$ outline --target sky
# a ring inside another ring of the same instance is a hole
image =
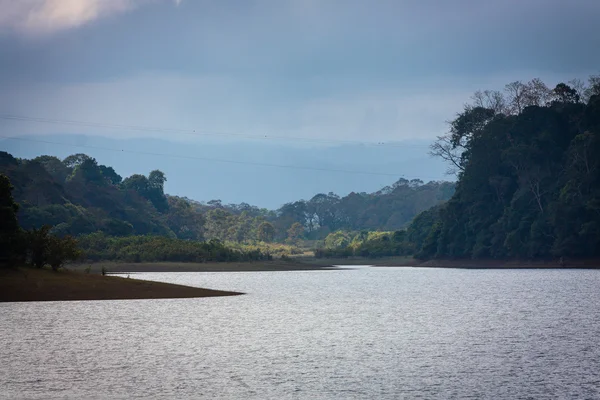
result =
[[[501,89],[508,82],[539,77],[550,84],[600,73],[600,37],[597,33],[600,7],[598,0],[377,0],[219,0],[0,0],[0,115],[163,128],[171,131],[114,129],[0,119],[0,135],[83,133],[110,137],[151,136],[169,140],[185,138],[174,130],[178,129],[215,138],[224,133],[340,141],[383,142],[432,139],[446,130],[446,124],[477,89]],[[200,142],[208,137],[189,135],[185,139]]]

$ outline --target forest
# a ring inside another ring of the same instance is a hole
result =
[[[52,226],[52,234],[79,236],[100,232],[107,236],[124,237],[135,235],[151,235],[177,239],[203,241],[215,240],[239,243],[257,242],[298,244],[305,240],[323,240],[329,233],[341,230],[397,230],[405,228],[417,213],[448,200],[454,191],[454,183],[400,179],[392,185],[373,193],[354,193],[341,197],[332,193],[316,195],[309,200],[301,200],[286,204],[277,210],[260,209],[248,204],[224,204],[219,200],[212,200],[205,203],[165,194],[164,187],[167,177],[159,170],[152,171],[147,175],[135,174],[123,179],[112,167],[99,164],[95,159],[83,154],[74,154],[62,160],[45,154],[32,160],[18,159],[5,152],[0,152],[0,173],[7,175],[14,187],[14,198],[20,205],[18,216],[20,225],[25,229],[39,228],[44,225]]]
[[[587,84],[577,80],[558,84],[551,90],[538,78],[526,83],[512,82],[502,91],[476,92],[472,101],[450,124],[449,134],[439,137],[432,147],[432,153],[447,160],[458,177],[456,191],[449,201],[416,217],[406,235],[413,242],[417,256],[424,258],[535,259],[590,258],[600,256],[600,76],[591,76]]]

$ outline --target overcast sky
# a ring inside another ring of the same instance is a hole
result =
[[[237,0],[0,0],[0,114],[206,131],[367,141],[391,141],[407,139],[431,139],[445,130],[445,124],[476,89],[501,89],[506,82],[540,77],[550,84],[600,72],[600,36],[596,27],[600,18],[600,0],[374,0]],[[71,132],[111,135],[151,135],[147,132],[130,132],[0,120],[1,134],[37,134]]]

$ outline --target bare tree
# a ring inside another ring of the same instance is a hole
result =
[[[514,82],[510,83],[505,86],[505,92],[507,93],[507,97],[508,109],[510,114],[520,114],[526,106],[526,97],[527,89],[526,85],[519,81]]]
[[[460,146],[455,146],[452,141],[452,138],[450,134],[445,134],[447,135],[438,136],[435,142],[431,144],[429,153],[431,156],[438,157],[450,163],[450,165],[446,172],[449,175],[457,175],[465,169],[461,161],[461,157],[464,147]]]
[[[582,101],[585,103],[589,102],[590,98],[595,95],[600,95],[600,75],[591,75],[588,79],[588,85],[584,92],[583,96],[582,97]]]
[[[526,106],[543,106],[550,100],[551,96],[551,91],[540,78],[535,78],[528,82],[526,86],[525,102]]]
[[[492,109],[496,114],[507,113],[507,104],[503,94],[499,91],[486,90],[484,91],[476,91],[471,97],[474,106],[483,108]]]
[[[585,97],[586,93],[586,88],[587,90],[585,83],[579,79],[575,78],[577,79],[573,79],[568,82],[569,86],[574,90],[579,97],[580,100],[583,101]]]

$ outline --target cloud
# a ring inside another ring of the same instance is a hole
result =
[[[226,132],[254,136],[300,137],[309,139],[384,142],[419,139],[431,139],[447,130],[446,124],[477,89],[501,89],[505,83],[527,75],[491,77],[485,82],[445,82],[432,80],[415,83],[412,87],[406,84],[338,91],[334,90],[299,98],[289,98],[283,102],[278,95],[278,85],[267,80],[249,83],[244,79],[215,75],[197,77],[157,74],[144,75],[94,83],[7,85],[0,99],[0,109],[6,114],[62,120],[80,121],[192,131],[196,130],[197,134]],[[4,130],[12,135],[65,133],[82,133],[113,137],[165,137],[166,133],[160,131],[98,128],[93,126],[12,121],[2,121]],[[197,136],[168,132],[168,139],[195,140],[214,140],[218,135]],[[550,85],[565,77],[541,76]],[[222,139],[240,139],[235,136],[223,135]]]
[[[79,27],[98,19],[130,11],[138,7],[152,3],[158,0],[16,0],[0,0],[0,29],[11,29],[21,33],[37,35],[41,35]],[[181,4],[182,0],[172,0],[177,5]]]
[[[3,131],[16,136],[32,134],[81,133],[112,137],[158,137],[182,140],[216,140],[220,135],[201,135],[207,133],[230,133],[261,137],[270,136],[327,140],[386,142],[423,139],[430,140],[448,130],[445,121],[452,119],[476,89],[502,89],[506,83],[519,79],[527,80],[538,76],[550,86],[577,77],[570,74],[533,74],[529,70],[500,75],[490,75],[480,79],[461,79],[429,78],[409,84],[389,82],[385,85],[366,87],[351,87],[352,77],[347,83],[340,82],[341,90],[333,89],[300,97],[281,97],[279,82],[267,80],[254,81],[222,75],[182,76],[175,74],[145,74],[107,81],[64,84],[50,84],[14,83],[5,85],[0,100],[2,114],[62,120],[93,122],[115,125],[141,126],[162,129],[152,130],[118,129],[63,123],[45,123],[2,120]],[[239,140],[239,136],[221,135],[222,140]],[[188,135],[160,130],[186,130]]]

